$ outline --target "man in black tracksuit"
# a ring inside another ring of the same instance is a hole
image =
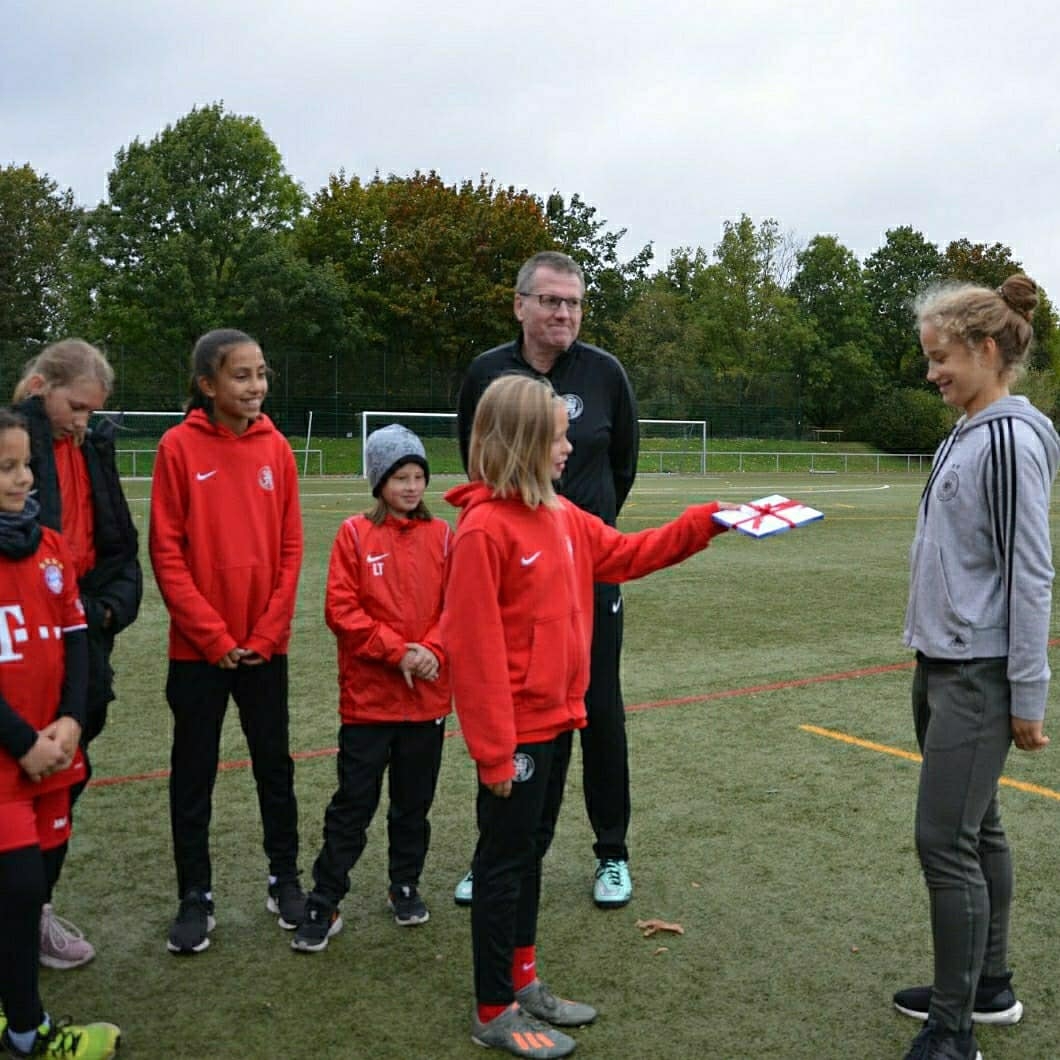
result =
[[[518,274],[513,312],[522,326],[521,338],[478,355],[471,363],[459,394],[458,429],[463,462],[466,470],[474,412],[482,392],[495,377],[514,372],[547,378],[568,406],[569,439],[574,446],[558,491],[577,505],[613,526],[635,479],[639,445],[636,401],[621,363],[607,351],[577,341],[583,311],[584,279],[578,263],[563,253],[543,252],[526,261]],[[589,819],[595,834],[596,869],[593,898],[602,909],[625,906],[632,896],[626,840],[630,816],[630,787],[624,711],[619,674],[623,627],[622,600],[618,585],[597,584],[589,688],[586,695],[587,727],[581,731],[584,793]],[[461,905],[471,901],[470,873],[457,887],[455,898]]]

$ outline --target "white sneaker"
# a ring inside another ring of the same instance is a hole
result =
[[[41,964],[52,969],[65,970],[81,966],[90,962],[95,956],[94,947],[86,940],[82,931],[69,921],[56,915],[52,905],[48,903],[42,907],[40,922],[39,960]]]
[[[457,905],[468,906],[472,904],[473,898],[473,873],[469,870],[466,875],[458,882],[454,890],[454,901]]]
[[[597,862],[593,891],[594,901],[599,908],[619,908],[628,904],[632,897],[633,888],[627,861],[618,859],[604,859]]]

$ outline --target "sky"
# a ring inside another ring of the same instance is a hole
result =
[[[257,117],[282,154],[287,171],[312,194],[340,169],[361,179],[435,169],[447,183],[487,176],[541,196],[580,194],[612,231],[628,230],[619,252],[628,257],[650,241],[661,269],[677,246],[714,248],[727,221],[773,219],[801,245],[819,233],[834,236],[864,261],[894,228],[910,224],[942,249],[953,239],[1008,246],[1030,275],[1060,301],[1060,9],[1053,0],[986,2],[775,0],[681,0],[431,4],[418,0],[301,0],[222,0],[73,2],[0,0],[0,165],[28,163],[90,206],[103,199],[116,151],[136,139],[147,142],[196,106],[222,100],[230,112]]]

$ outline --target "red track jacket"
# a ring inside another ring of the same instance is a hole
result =
[[[589,651],[592,635],[594,582],[622,583],[677,563],[702,550],[723,528],[711,519],[716,503],[691,507],[669,525],[625,535],[561,498],[559,508],[529,508],[518,498],[496,499],[487,485],[476,481],[450,489],[445,499],[462,510],[453,544],[442,624],[442,639],[450,664],[455,704],[461,728],[482,783],[499,783],[514,776],[513,757],[517,744],[548,741],[564,731],[586,725],[584,698],[589,679]]]
[[[386,723],[428,721],[446,716],[451,710],[449,679],[439,634],[445,564],[451,532],[446,521],[389,518],[378,527],[362,514],[347,519],[339,529],[331,554],[325,604],[325,621],[337,637],[340,696],[339,711],[344,724]],[[406,643],[419,643],[430,649],[440,660],[439,677],[434,682],[415,679],[411,690],[397,666],[406,652]]]
[[[289,444],[266,415],[260,415],[241,436],[210,420],[202,409],[194,409],[181,424],[167,431],[160,442],[153,475],[149,544],[156,580],[170,615],[169,658],[215,662],[236,646],[252,650],[268,659],[287,650],[303,551],[303,539],[296,465]]]

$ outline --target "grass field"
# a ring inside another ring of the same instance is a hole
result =
[[[900,1058],[918,1027],[889,1006],[894,988],[931,980],[927,903],[911,837],[917,770],[909,702],[910,660],[900,641],[910,539],[923,478],[918,475],[641,476],[620,521],[626,531],[659,524],[692,502],[786,493],[825,511],[825,521],[761,542],[730,533],[689,563],[627,587],[624,675],[633,776],[633,902],[621,911],[598,912],[590,902],[592,855],[575,759],[568,797],[546,869],[538,949],[543,977],[558,991],[598,1005],[599,1022],[578,1032],[578,1056],[627,1060]],[[256,804],[239,723],[230,716],[212,828],[218,926],[210,949],[194,959],[174,959],[164,950],[168,923],[176,909],[165,780],[171,726],[164,698],[166,620],[150,579],[142,618],[122,637],[116,654],[119,698],[94,753],[98,783],[80,802],[75,839],[55,905],[83,928],[100,951],[95,963],[74,972],[41,974],[45,1000],[53,1014],[113,1019],[125,1029],[125,1059],[294,1057],[441,1060],[485,1055],[470,1042],[471,983],[468,915],[450,900],[473,846],[474,771],[458,734],[449,741],[434,813],[434,839],[421,887],[433,916],[421,929],[398,929],[385,908],[385,821],[380,813],[343,909],[346,928],[322,955],[296,955],[264,908],[265,869]],[[1019,1027],[981,1030],[980,1045],[987,1060],[1060,1058],[1060,959],[1055,926],[1060,920],[1060,770],[1054,749],[1034,757],[1012,752],[1002,801],[1018,867],[1011,957],[1027,1014]],[[323,811],[333,789],[336,718],[334,643],[321,618],[328,552],[341,518],[368,505],[365,484],[356,479],[310,479],[303,488],[307,551],[291,655],[292,732],[306,874],[318,849]],[[650,918],[679,922],[685,934],[643,937],[635,921]],[[128,487],[146,549],[146,482]],[[435,478],[428,498],[437,512],[448,514],[439,494],[455,479]]]

